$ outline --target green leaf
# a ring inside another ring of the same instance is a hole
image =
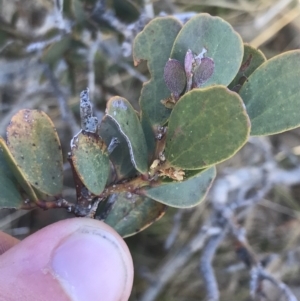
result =
[[[13,178],[9,178],[3,171],[0,166],[0,209],[5,208],[19,208],[23,201],[23,199],[17,187],[17,184]]]
[[[237,93],[229,91],[226,87],[220,86],[215,86],[204,89],[195,89],[184,95],[178,102],[174,108],[170,116],[166,140],[165,156],[170,165],[184,169],[199,169],[207,167],[223,161],[234,155],[246,142],[250,131],[250,122],[244,107],[242,100]]]
[[[7,144],[18,166],[21,170],[30,184],[42,193],[52,196],[61,194],[63,186],[63,162],[60,142],[55,128],[51,120],[44,112],[35,110],[21,110],[14,115],[7,129]]]
[[[145,139],[146,139],[148,154],[148,163],[151,164],[150,162],[153,162],[153,158],[155,150],[156,144],[155,132],[153,130],[149,119],[144,113],[141,117],[141,123],[144,133]]]
[[[63,57],[67,50],[70,48],[72,40],[71,37],[67,36],[61,40],[57,42],[54,43],[46,49],[42,56],[41,60],[46,63],[52,65],[54,64]]]
[[[78,0],[72,0],[72,7],[73,13],[75,17],[77,25],[79,22],[79,24],[87,20],[87,18],[84,9],[84,3],[82,1]]]
[[[147,145],[141,124],[135,111],[129,102],[125,99],[121,97],[117,96],[110,99],[107,104],[107,108],[106,112],[109,117],[115,122],[118,128],[126,140],[130,151],[131,160],[136,169],[143,174],[147,172],[148,169],[147,158],[148,160]]]
[[[17,181],[10,169],[8,163],[7,163],[4,155],[4,151],[0,142],[0,208],[18,208],[22,203],[23,199],[19,190]],[[0,138],[3,142],[1,143],[5,143],[2,138]]]
[[[143,230],[149,226],[164,215],[166,206],[148,198],[132,194],[120,193],[122,194],[115,194],[110,197],[109,202],[113,203],[112,209],[106,218],[104,222],[113,227],[121,236],[126,237],[131,236]]]
[[[204,199],[215,177],[216,173],[215,167],[210,168],[199,172],[195,174],[186,180],[179,182],[175,181],[171,183],[158,183],[158,187],[146,187],[141,189],[140,193],[162,203],[172,207],[185,208],[196,206],[198,204]]]
[[[208,51],[204,55],[213,59],[215,66],[213,74],[202,86],[205,87],[218,84],[227,86],[233,79],[239,70],[243,56],[243,45],[241,37],[233,29],[229,23],[218,17],[209,16],[211,15],[204,13],[192,18],[185,24],[174,42],[171,54],[171,58],[179,60],[183,63],[187,52],[190,49],[195,55],[199,55],[205,48]]]
[[[241,80],[245,81],[258,67],[266,61],[266,58],[264,54],[259,50],[247,44],[244,44],[244,54],[241,66],[240,67],[239,71],[234,79],[230,84],[228,87],[231,89],[238,85],[243,85],[243,81],[242,83]]]
[[[13,157],[6,144],[3,138],[0,136],[0,168],[2,172],[0,171],[3,175],[2,178],[6,177],[14,184],[16,189],[18,183],[26,193],[28,197],[31,201],[36,201],[37,197],[33,189],[26,179],[23,173],[17,165],[17,163]],[[16,198],[18,194],[15,190],[13,193],[12,185],[10,185],[11,190]],[[2,192],[2,188],[0,192],[3,197],[8,193],[6,192]],[[5,187],[4,181],[0,181],[3,185]],[[5,177],[4,175],[5,172]],[[19,188],[18,189],[20,192]]]
[[[117,178],[116,180],[118,181],[127,177],[133,176],[136,173],[135,168],[131,162],[129,148],[126,140],[119,130],[117,124],[108,116],[106,116],[102,119],[99,130],[99,134],[104,141],[107,146],[109,146],[113,138],[117,138],[118,142],[114,150],[110,153],[109,157],[112,162],[114,166]]]
[[[300,60],[300,50],[295,50],[284,53],[273,58],[267,61],[255,70],[240,90],[240,95],[244,102],[252,124],[251,135],[257,136],[262,135],[270,135],[286,131],[298,127],[300,124]]]
[[[181,24],[175,18],[169,17],[155,18],[146,26],[142,32],[138,34],[134,41],[133,48],[133,57],[136,66],[141,60],[147,60],[148,67],[151,75],[151,80],[145,83],[141,92],[140,100],[140,104],[142,115],[146,114],[153,127],[164,124],[167,120],[170,114],[171,110],[166,108],[160,101],[168,97],[170,93],[164,81],[164,68],[169,58],[173,43],[177,35],[181,28]]]
[[[126,22],[131,23],[137,20],[139,16],[139,10],[136,4],[129,0],[113,0],[113,4],[117,18],[122,21]]]
[[[100,195],[104,189],[107,182],[109,176],[110,168],[108,154],[106,151],[106,146],[99,136],[95,134],[91,133],[81,133],[73,139],[72,151],[72,160],[77,173],[82,183],[86,186],[89,191],[96,195]]]

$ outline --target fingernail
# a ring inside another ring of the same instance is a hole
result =
[[[65,291],[73,301],[99,300],[112,301],[122,300],[122,295],[126,287],[128,273],[123,251],[116,238],[110,233],[104,230],[91,227],[84,227],[67,237],[54,251],[51,264],[53,273]]]

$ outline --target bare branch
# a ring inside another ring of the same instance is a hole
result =
[[[184,213],[184,210],[180,209],[179,209],[173,218],[173,225],[172,229],[169,234],[169,235],[166,240],[164,246],[165,250],[169,250],[174,243],[177,237],[181,227],[181,219]]]
[[[218,300],[219,294],[217,285],[211,263],[218,246],[226,234],[223,229],[228,229],[234,238],[237,255],[249,269],[259,264],[255,254],[247,242],[245,230],[235,224],[234,219],[241,216],[246,213],[247,209],[255,205],[264,198],[273,186],[279,183],[285,183],[289,185],[300,182],[300,167],[297,167],[293,170],[285,170],[280,168],[274,161],[269,145],[269,141],[255,138],[251,140],[251,144],[262,152],[265,163],[258,166],[250,166],[236,170],[232,170],[216,181],[209,197],[212,207],[212,213],[206,220],[200,232],[192,238],[191,242],[168,258],[166,262],[159,269],[152,274],[155,280],[141,298],[141,301],[154,301],[167,284],[190,259],[193,254],[203,248],[203,252],[200,265],[204,279],[208,300]],[[187,250],[198,238],[202,244],[192,252]],[[207,234],[204,230],[209,231],[216,229],[220,229],[216,236],[212,236]],[[236,210],[240,211],[236,217]],[[202,233],[206,233],[204,237]]]
[[[155,281],[151,283],[151,285],[145,292],[140,299],[140,301],[154,301],[159,294],[166,285],[177,273],[190,259],[195,253],[202,249],[206,241],[211,235],[215,235],[221,231],[221,228],[206,227],[202,227],[198,233],[193,237],[187,245],[177,252],[169,255],[166,260],[159,268],[155,273]]]
[[[25,50],[28,53],[30,53],[44,50],[46,47],[52,44],[61,40],[61,39],[65,36],[60,34],[50,39],[41,41],[33,42],[28,45]]]
[[[62,91],[58,82],[53,72],[47,64],[44,65],[45,74],[47,77],[53,89],[53,93],[56,95],[60,109],[62,116],[63,120],[64,120],[71,130],[73,135],[75,135],[80,129],[72,112],[69,108],[67,99]]]
[[[97,32],[97,36],[95,40],[91,41],[89,46],[87,58],[88,68],[88,85],[90,94],[92,99],[94,99],[95,93],[95,75],[94,64],[95,56],[99,47],[101,40],[101,34]]]
[[[218,285],[212,265],[212,262],[219,244],[223,241],[226,231],[223,231],[218,234],[210,237],[208,241],[203,249],[200,261],[200,269],[203,279],[206,290],[207,291],[206,298],[207,301],[218,301],[220,296]]]
[[[280,290],[283,295],[285,296],[286,300],[287,301],[298,301],[298,300],[294,294],[286,284],[277,279],[269,273],[260,265],[255,265],[251,270],[251,279],[250,286],[251,296],[254,298],[260,292],[261,288],[261,283],[263,280],[267,280]]]
[[[146,16],[150,19],[154,18],[154,15],[153,0],[143,0],[144,5],[144,9]]]
[[[297,299],[291,290],[282,282],[266,271],[258,261],[257,262],[256,256],[252,249],[248,243],[246,236],[246,231],[242,228],[237,227],[231,219],[230,224],[231,232],[235,239],[238,246],[238,249],[237,249],[239,257],[245,264],[250,270],[250,277],[251,275],[250,284],[250,293],[253,298],[259,295],[265,295],[263,291],[262,281],[266,280],[270,282],[281,291],[281,292],[285,297],[287,301],[297,301]]]
[[[124,57],[129,57],[132,52],[132,47],[133,41],[135,37],[139,32],[143,30],[144,27],[150,20],[149,16],[145,13],[141,13],[137,21],[128,25],[128,24],[123,23],[116,17],[115,13],[111,10],[106,8],[105,1],[101,0],[98,0],[95,5],[91,16],[94,20],[99,21],[106,22],[113,28],[124,36],[124,41],[121,46],[122,52]],[[147,2],[147,12],[152,15],[148,1],[144,0]]]
[[[142,82],[145,82],[149,79],[141,73],[136,69],[131,66],[130,64],[123,62],[119,62],[119,66],[126,70],[131,76],[137,79]]]
[[[63,31],[65,33],[70,33],[71,31],[71,23],[65,19],[64,20],[63,11],[64,0],[54,0],[54,10],[56,27]]]
[[[35,84],[31,86],[27,86],[25,90],[17,102],[12,106],[11,107],[10,111],[6,113],[4,117],[1,116],[0,125],[0,135],[3,136],[5,135],[6,127],[9,123],[13,115],[17,113],[20,110],[24,108],[24,104],[26,101],[26,107],[29,109],[33,109],[40,104],[42,100],[41,95],[48,93],[49,93],[49,88],[45,87],[45,85],[37,88]]]

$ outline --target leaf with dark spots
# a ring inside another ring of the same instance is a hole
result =
[[[35,110],[21,110],[12,117],[12,121],[7,128],[7,136],[8,146],[16,162],[29,183],[42,193],[52,196],[61,194],[63,185],[63,163],[62,154],[59,149],[60,145],[59,139],[57,133],[51,120],[44,112]],[[56,176],[55,181],[51,180],[53,176]],[[35,183],[39,183],[37,188]]]
[[[186,85],[186,77],[184,68],[181,63],[177,60],[173,59],[169,59],[166,64],[164,68],[164,79],[167,86],[176,99],[178,99],[180,94],[182,93]]]
[[[107,182],[109,176],[110,168],[108,154],[106,151],[106,146],[101,138],[92,133],[81,133],[73,140],[72,155],[72,160],[76,171],[80,179],[90,192],[96,195],[100,195],[104,189]]]
[[[246,59],[246,60],[241,66],[239,72],[245,72],[249,67],[253,58],[253,56],[254,55],[250,54],[249,55]]]
[[[263,53],[259,50],[247,44],[244,44],[244,53],[243,60],[242,62],[239,70],[235,77],[228,87],[230,89],[234,91],[239,90],[244,83],[247,78],[262,64],[266,61],[266,58]]]
[[[205,57],[201,59],[201,61],[200,65],[196,66],[193,77],[193,88],[198,88],[202,87],[204,83],[206,83],[213,74],[214,72],[214,66],[215,68],[214,62],[211,58],[207,57]]]
[[[143,230],[148,227],[157,220],[161,218],[165,214],[166,206],[151,199],[147,197],[139,196],[134,194],[128,193],[122,193],[120,194],[114,194],[109,198],[108,203],[112,204],[111,210],[107,216],[104,221],[109,225],[115,229],[121,236],[126,237],[131,236]]]

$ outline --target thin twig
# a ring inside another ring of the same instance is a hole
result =
[[[92,100],[93,98],[94,100],[95,92],[95,73],[94,64],[95,56],[99,47],[101,40],[101,35],[102,34],[98,33],[96,39],[90,42],[87,58],[88,68],[88,82],[89,92]]]
[[[218,228],[214,228],[202,227],[200,230],[182,249],[175,253],[170,254],[166,260],[158,269],[155,273],[155,281],[151,283],[151,285],[145,292],[140,299],[140,301],[154,301],[166,285],[177,273],[190,259],[195,253],[202,249],[206,241],[211,235],[215,235],[222,230]]]
[[[109,25],[124,36],[124,40],[121,47],[122,53],[124,57],[129,57],[132,52],[132,47],[133,41],[135,37],[139,32],[143,30],[144,26],[151,20],[145,13],[141,13],[137,21],[128,25],[122,22],[118,19],[113,11],[107,8],[104,0],[98,0],[95,5],[91,16],[95,21],[99,21],[108,23]],[[149,10],[148,13],[152,14]]]
[[[182,210],[179,209],[173,218],[173,225],[172,229],[169,234],[165,242],[164,247],[165,250],[169,250],[172,246],[174,243],[177,237],[181,227],[181,220],[184,213],[184,210],[180,209]]]
[[[240,250],[240,258],[250,270],[250,293],[253,298],[259,295],[266,295],[263,291],[262,281],[266,280],[270,282],[281,291],[281,292],[285,297],[287,301],[297,301],[296,297],[290,289],[284,283],[277,279],[263,268],[261,264],[257,261],[256,256],[249,244],[246,237],[246,232],[243,228],[239,228],[232,220],[229,220],[231,232],[235,239],[238,246],[238,250]]]
[[[295,8],[286,13],[279,19],[275,21],[267,28],[253,39],[250,43],[253,47],[257,48],[264,44],[265,43],[270,39],[284,27],[293,21],[298,17],[299,17],[300,13],[299,7],[296,6]]]
[[[134,68],[129,64],[125,62],[119,62],[119,66],[124,69],[133,77],[137,79],[142,82],[144,82],[148,81],[148,78],[144,75]]]
[[[237,251],[240,257],[248,267],[256,265],[257,261],[256,257],[247,242],[245,230],[237,227],[233,228],[231,224],[235,218],[240,216],[250,208],[258,203],[270,190],[275,185],[281,183],[289,185],[300,183],[300,166],[290,170],[284,170],[278,166],[271,155],[272,149],[268,146],[269,141],[265,139],[262,146],[257,139],[254,139],[251,144],[262,150],[262,156],[266,162],[258,166],[251,166],[236,170],[232,170],[218,179],[212,189],[209,195],[210,202],[212,206],[212,213],[205,221],[201,231],[194,236],[191,241],[186,243],[186,245],[172,254],[153,274],[152,279],[155,279],[140,299],[142,301],[154,301],[171,279],[176,275],[182,266],[188,262],[193,254],[203,248],[208,250],[208,255],[204,252],[201,262],[208,272],[209,277],[205,279],[205,286],[207,290],[209,298],[213,298],[217,300],[219,294],[213,276],[211,264],[215,250],[222,240],[220,235],[220,241],[214,241],[204,230],[209,231],[215,228],[221,231],[229,226],[237,244]],[[187,250],[197,239],[202,243],[192,252]],[[254,193],[249,194],[249,191],[257,191]],[[241,187],[246,187],[241,193]],[[209,262],[205,266],[205,260]]]
[[[68,102],[67,99],[62,91],[58,82],[49,65],[45,64],[44,66],[45,74],[49,80],[50,83],[53,89],[53,93],[56,95],[60,109],[62,116],[63,119],[69,127],[72,132],[74,136],[80,129],[79,125],[78,125],[73,113],[72,112],[68,106]]]
[[[200,260],[200,269],[203,279],[206,290],[206,301],[218,301],[220,296],[218,285],[212,265],[212,262],[215,255],[218,247],[225,237],[226,231],[222,231],[218,234],[210,237],[204,247],[202,253]]]
[[[56,36],[47,40],[39,41],[30,43],[25,49],[26,52],[29,53],[40,51],[44,50],[46,47],[52,44],[61,40],[61,39],[65,36],[60,34]]]
[[[54,6],[55,22],[57,26],[56,27],[63,31],[65,33],[70,33],[71,31],[71,23],[64,18],[63,13],[64,0],[54,0]]]
[[[24,104],[26,103],[26,108],[28,109],[32,109],[39,105],[41,102],[43,98],[40,96],[47,93],[49,93],[49,88],[45,87],[46,86],[41,86],[37,88],[34,84],[31,88],[27,86],[23,93],[17,102],[12,106],[11,105],[11,110],[5,114],[5,116],[1,116],[0,123],[0,136],[4,136],[6,131],[6,127],[9,123],[13,115],[17,113],[20,110],[24,108]],[[38,96],[40,97],[35,97]]]
[[[298,300],[294,294],[286,284],[277,279],[265,270],[261,265],[256,265],[258,266],[254,266],[251,270],[251,277],[250,288],[252,297],[255,298],[260,291],[261,291],[262,287],[261,285],[262,281],[267,280],[280,290],[281,294],[285,296],[286,300],[287,301],[298,301]]]
[[[145,0],[143,1],[144,5],[144,9],[146,16],[150,19],[154,18],[154,15],[153,0]]]
[[[12,40],[7,40],[0,48],[0,55],[2,51],[3,51],[12,44],[15,42]]]
[[[106,43],[100,43],[100,46],[103,52],[109,56],[113,63],[117,64],[120,67],[127,71],[128,74],[142,82],[148,81],[148,78],[137,70],[138,69],[134,68],[129,64],[121,60],[124,60],[120,54],[121,53],[116,53],[116,51]]]
[[[295,0],[280,0],[276,3],[272,4],[269,9],[262,13],[262,15],[255,18],[254,25],[255,28],[260,29],[267,25],[269,22],[277,16],[281,14],[284,9],[294,1]]]
[[[25,210],[16,210],[16,211],[8,215],[4,218],[1,219],[0,226],[1,231],[2,231],[8,228],[11,228],[12,224],[15,220],[19,219],[23,216],[29,213],[31,211]]]

